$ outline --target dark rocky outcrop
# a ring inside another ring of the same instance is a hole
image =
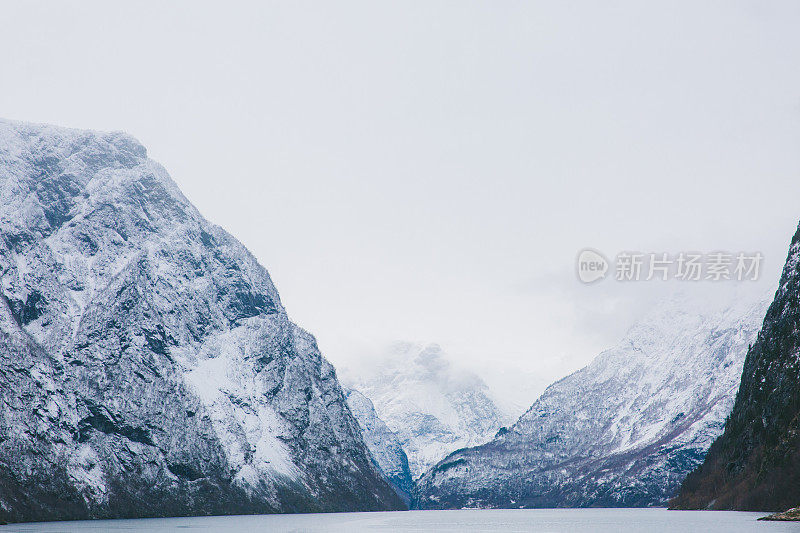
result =
[[[760,511],[778,511],[797,506],[800,501],[800,228],[793,238],[775,297],[767,312],[757,339],[747,354],[739,389],[733,409],[726,423],[724,432],[711,447],[704,463],[686,478],[677,497],[670,505],[677,509],[728,509]]]

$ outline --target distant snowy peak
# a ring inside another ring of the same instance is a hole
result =
[[[356,369],[347,369],[342,372],[344,382],[371,400],[378,415],[397,436],[407,455],[412,475],[417,477],[447,454],[459,448],[480,444],[490,439],[507,420],[490,396],[487,386],[478,376],[455,365],[437,344],[396,343],[381,355],[365,362]]]
[[[373,404],[367,397],[354,389],[346,389],[346,395],[348,406],[358,422],[363,434],[365,442],[376,461],[377,465],[406,502],[410,502],[413,491],[413,481],[407,456],[396,434],[378,417]]]
[[[768,293],[761,294],[754,300],[739,300],[716,303],[679,293],[662,300],[630,329],[618,346],[602,353],[588,366],[549,387],[532,408],[511,428],[511,432],[524,432],[537,417],[533,409],[548,406],[558,410],[557,405],[574,407],[577,416],[602,406],[607,410],[597,422],[601,424],[611,423],[605,428],[604,437],[612,439],[619,451],[640,446],[673,431],[673,422],[666,414],[672,413],[684,417],[691,412],[707,415],[719,406],[725,411],[729,409],[738,384],[738,377],[748,345],[754,340],[769,299]],[[586,392],[593,392],[591,406],[581,406],[587,399]],[[576,388],[582,392],[581,398],[575,397]],[[724,411],[714,421],[724,420]],[[700,442],[700,446],[707,447],[710,442]]]
[[[453,453],[419,480],[419,506],[431,508],[473,506],[506,507],[591,506],[633,506],[662,504],[675,492],[682,478],[701,461],[706,451],[721,431],[734,400],[744,359],[749,344],[754,340],[770,297],[766,293],[755,296],[749,292],[724,298],[695,297],[679,294],[662,300],[628,332],[618,346],[599,355],[591,364],[551,385],[509,431],[483,446]]]

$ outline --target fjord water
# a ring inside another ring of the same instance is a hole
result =
[[[786,522],[760,522],[756,520],[765,513],[755,513],[720,511],[668,511],[664,509],[533,509],[529,510],[466,510],[353,513],[200,517],[126,520],[106,520],[17,524],[0,527],[0,533],[145,532],[163,533],[210,532],[248,533],[253,532],[342,532],[351,533],[364,531],[405,532],[435,531],[482,532],[490,531],[517,532],[596,532],[601,533],[646,531],[650,533],[669,532],[687,533],[701,531],[705,533],[770,532],[798,531],[798,525]]]

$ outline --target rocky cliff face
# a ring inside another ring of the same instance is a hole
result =
[[[710,310],[704,300],[684,297],[667,298],[630,330],[619,346],[599,355],[590,365],[550,386],[512,428],[485,445],[454,452],[426,473],[418,482],[418,506],[424,508],[497,507],[507,508],[530,507],[643,506],[662,504],[674,494],[684,476],[699,463],[713,440],[721,433],[724,421],[732,405],[747,346],[755,337],[767,301],[740,301]]]
[[[229,234],[206,221],[179,191],[162,167],[147,158],[145,148],[128,136],[0,121],[0,350],[0,521],[234,513],[396,509],[404,506],[375,467],[331,365],[319,354],[314,338],[289,320],[266,270]]]
[[[411,343],[395,343],[388,352],[355,369],[343,373],[344,382],[371,400],[378,415],[397,436],[407,456],[411,473],[415,479],[448,454],[459,448],[481,444],[491,439],[501,426],[506,423],[505,416],[490,397],[487,386],[477,375],[453,365],[439,346],[434,344],[423,346]]]
[[[412,496],[414,484],[407,457],[395,433],[388,428],[384,421],[379,418],[371,401],[361,393],[353,389],[348,389],[346,393],[348,406],[359,424],[366,444],[377,464],[387,479],[406,503],[410,503]]]
[[[701,508],[769,511],[786,509],[800,505],[800,227],[793,237],[778,289],[765,317],[757,339],[747,355],[736,401],[723,433],[710,449],[704,463],[686,479],[677,498],[671,503],[671,507],[684,509]]]

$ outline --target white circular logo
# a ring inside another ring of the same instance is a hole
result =
[[[608,260],[599,252],[588,248],[581,251],[577,257],[577,272],[579,280],[585,283],[591,283],[604,278],[608,270],[609,266]]]

